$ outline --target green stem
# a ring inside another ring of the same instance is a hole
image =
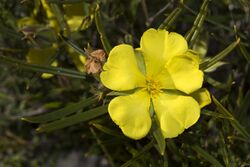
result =
[[[104,31],[103,25],[101,21],[100,12],[99,10],[100,8],[98,4],[95,12],[95,21],[98,32],[100,36],[101,41],[104,49],[107,54],[109,53],[112,47],[111,46],[109,40],[108,40],[106,35]]]

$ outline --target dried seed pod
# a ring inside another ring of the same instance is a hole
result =
[[[87,60],[85,66],[86,70],[88,74],[95,74],[101,72],[103,64],[105,63],[106,59],[106,54],[103,49],[99,49],[97,50],[96,50],[90,53],[90,57]]]

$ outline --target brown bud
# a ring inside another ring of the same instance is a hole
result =
[[[87,73],[90,74],[90,73],[95,74],[101,72],[103,64],[105,63],[106,59],[106,54],[103,49],[100,49],[96,50],[90,53],[90,57],[87,60],[85,66]]]

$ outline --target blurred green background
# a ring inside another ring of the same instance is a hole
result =
[[[81,79],[58,75],[45,79],[41,77],[41,73],[27,70],[17,64],[12,66],[1,57],[0,62],[0,167],[44,167],[61,166],[69,167],[120,166],[124,163],[124,166],[212,166],[243,167],[250,166],[250,139],[249,135],[250,121],[249,107],[250,103],[250,72],[249,68],[250,58],[250,2],[246,0],[209,0],[207,8],[199,9],[206,1],[188,0],[181,2],[173,0],[92,0],[46,0],[52,7],[50,12],[39,0],[0,0],[0,55],[17,59],[25,62],[29,60],[28,56],[31,50],[39,48],[43,50],[57,45],[47,64],[57,60],[57,66],[81,72],[85,75],[84,64],[85,60],[79,60],[79,52],[71,46],[79,47],[81,51],[103,49],[102,43],[100,39],[100,30],[96,28],[95,16],[97,8],[101,18],[101,23],[107,39],[112,46],[125,42],[138,48],[141,34],[150,27],[157,28],[163,23],[166,18],[174,20],[166,22],[168,31],[174,31],[184,35],[193,27],[198,34],[197,39],[189,43],[191,48],[199,52],[204,61],[208,61],[222,51],[240,37],[240,43],[228,54],[205,72],[205,81],[204,85],[220,102],[215,102],[202,110],[202,114],[198,123],[177,138],[166,140],[166,149],[165,156],[161,156],[150,142],[150,137],[138,141],[134,141],[122,136],[107,114],[90,121],[77,124],[63,129],[59,129],[48,133],[36,133],[37,124],[21,121],[21,117],[25,117],[56,110],[94,95],[99,95],[103,99],[86,107],[90,109],[110,101],[110,97],[102,97],[108,91],[99,83],[97,75],[86,75],[85,79]],[[193,26],[195,19],[200,15],[204,16],[200,27]],[[176,9],[179,9],[176,18],[170,17]],[[60,37],[59,33],[66,35],[67,39]],[[75,16],[79,16],[78,20]]]

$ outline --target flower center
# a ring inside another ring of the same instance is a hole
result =
[[[161,88],[161,84],[160,82],[155,80],[151,78],[147,78],[146,81],[146,88],[149,93],[151,96],[151,97],[154,96],[158,95],[161,91],[162,92]]]

